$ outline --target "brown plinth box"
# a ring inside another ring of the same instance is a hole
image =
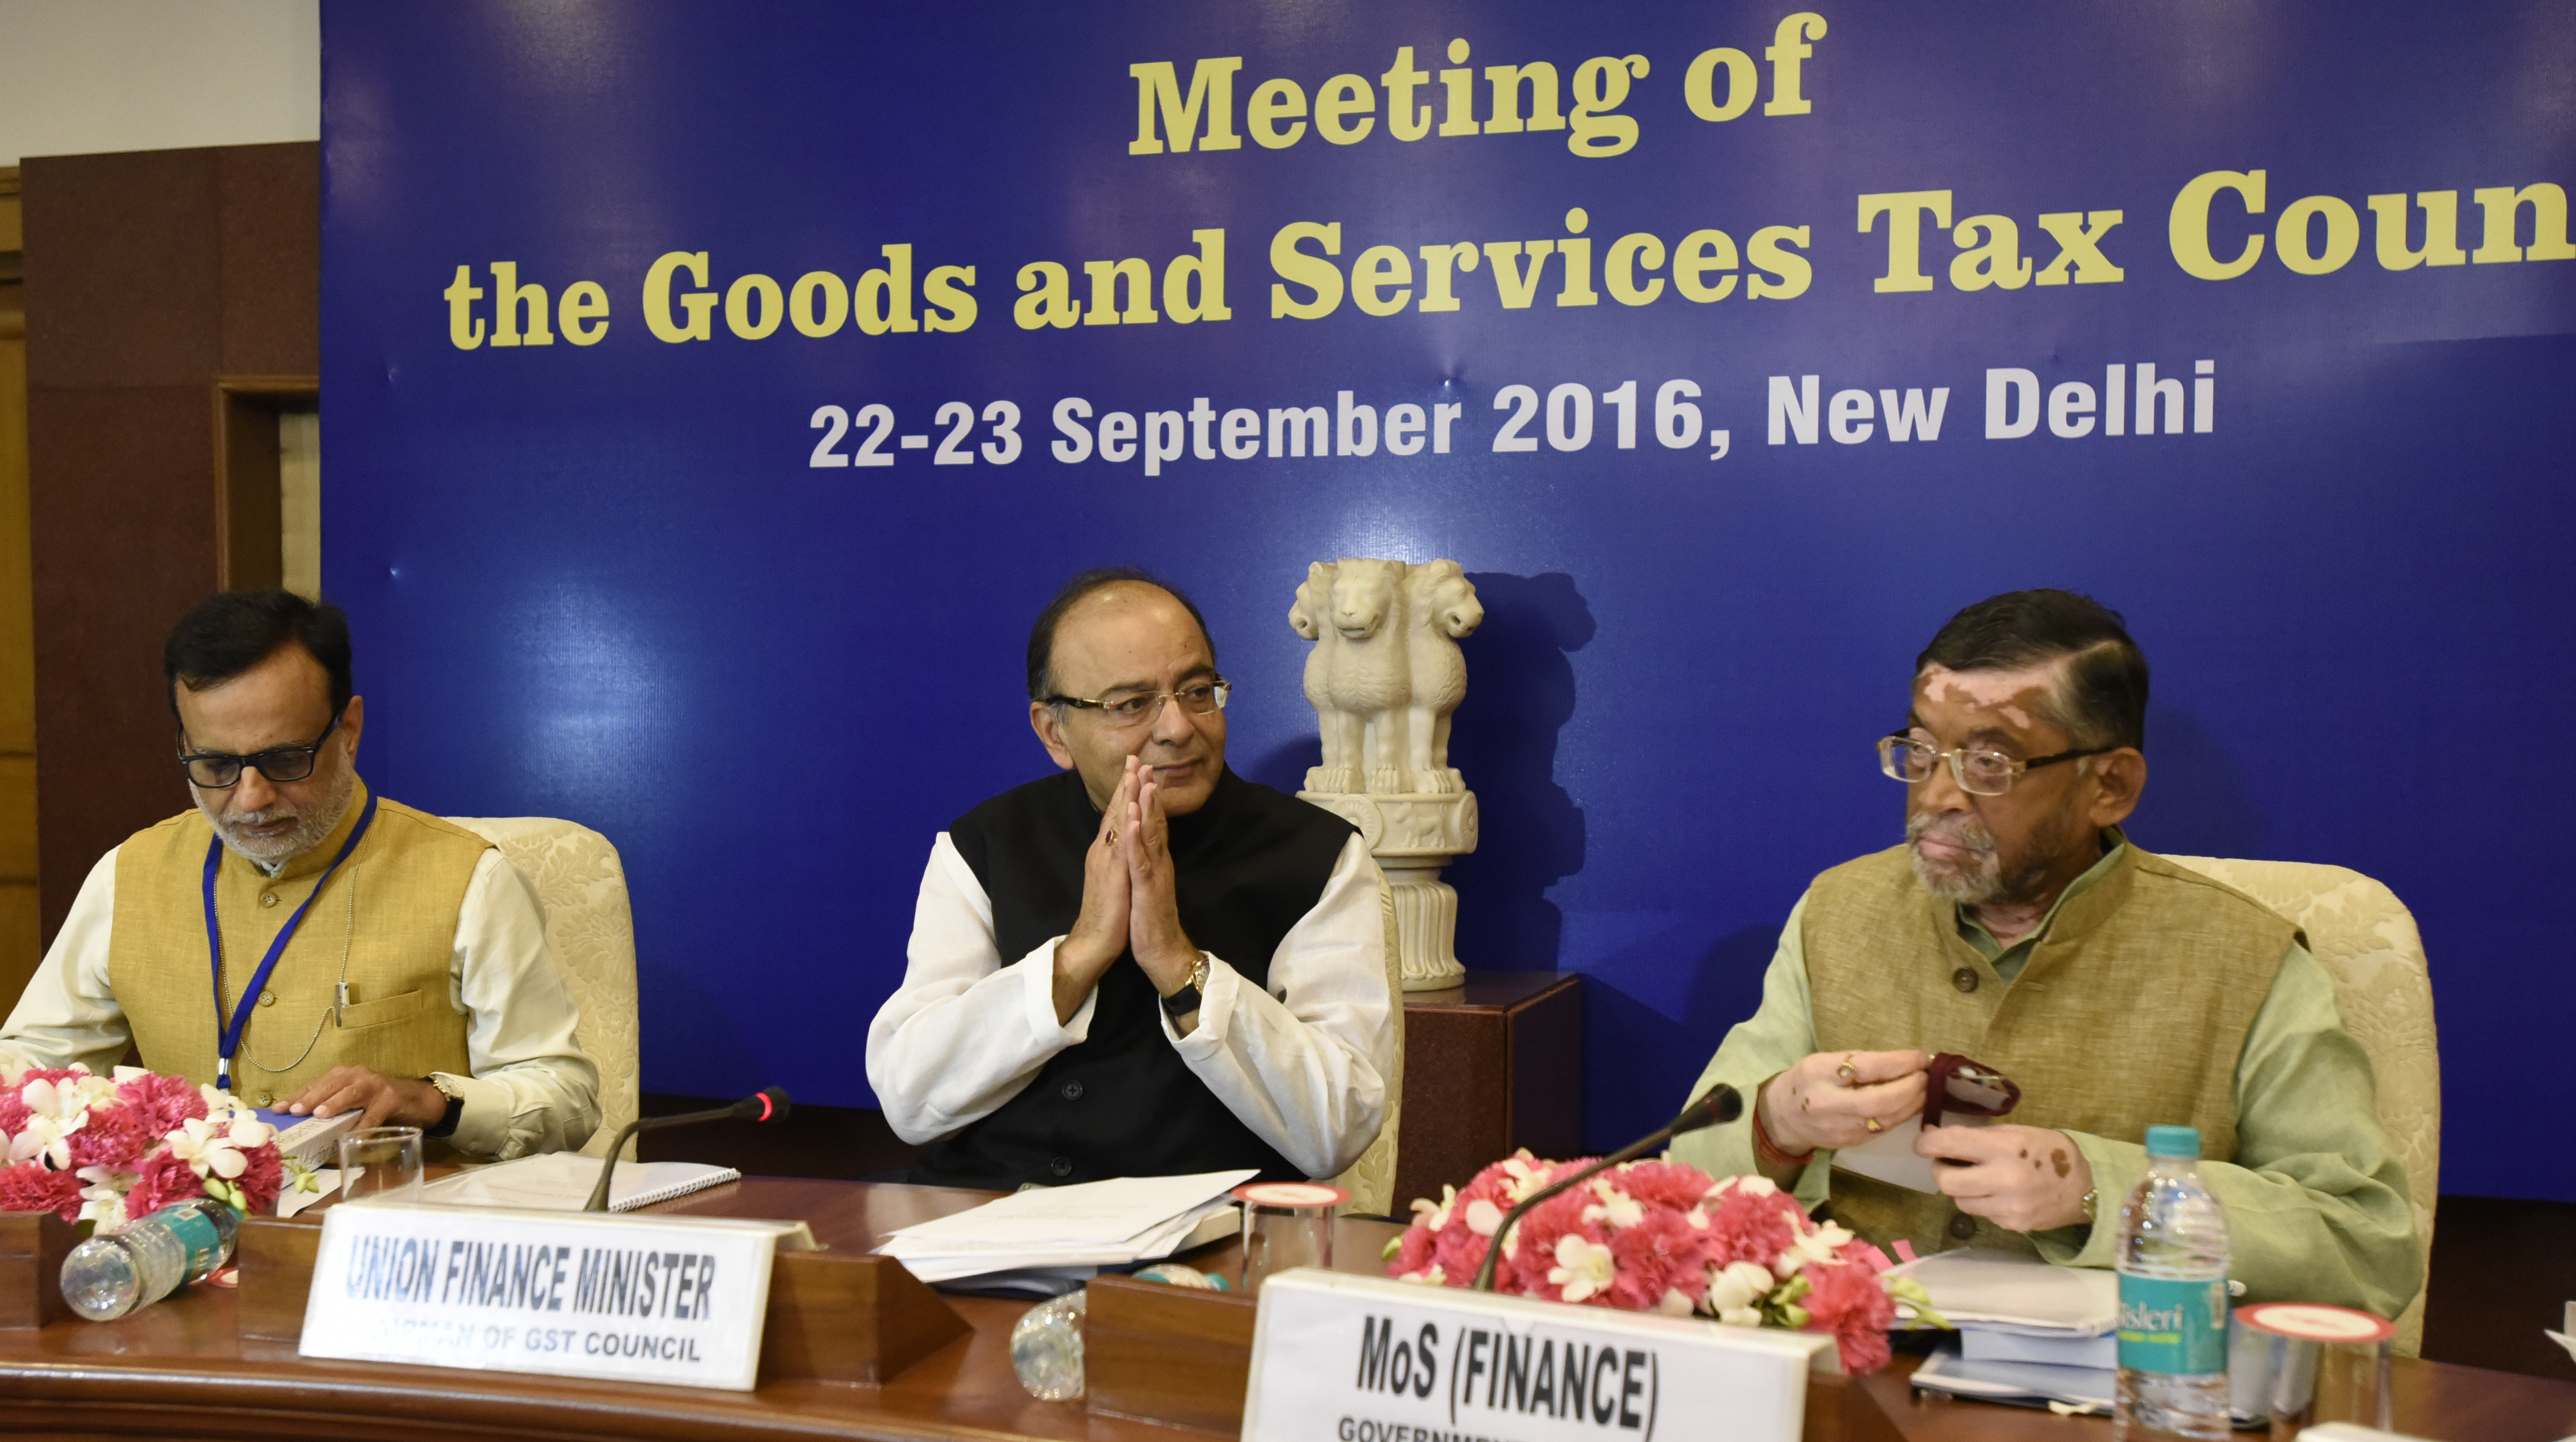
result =
[[[1482,1168],[1524,1146],[1542,1157],[1564,1159],[1582,1152],[1583,1017],[1578,973],[1471,969],[1458,988],[1405,993],[1406,1056],[1393,1209],[1400,1220],[1414,1197],[1439,1198],[1443,1184],[1463,1186]]]
[[[943,1298],[890,1258],[825,1251],[781,1251],[773,1267],[761,1356],[761,1381],[809,1380],[878,1386],[971,1329]],[[311,1222],[248,1218],[239,1234],[239,1330],[244,1339],[295,1343],[300,1338],[322,1228]]]
[[[59,1279],[63,1260],[75,1243],[74,1229],[53,1213],[0,1213],[0,1330],[34,1330],[71,1313],[61,1294]]]
[[[1105,1275],[1088,1283],[1084,1329],[1084,1371],[1087,1403],[1092,1411],[1178,1426],[1240,1435],[1257,1310],[1254,1298],[1239,1293],[1198,1290]]]

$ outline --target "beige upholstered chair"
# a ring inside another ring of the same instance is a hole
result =
[[[539,817],[481,818],[451,816],[450,821],[490,840],[535,886],[546,913],[546,939],[579,1008],[578,1038],[599,1072],[600,1127],[583,1150],[590,1155],[603,1154],[611,1139],[638,1115],[640,1046],[635,941],[626,881],[618,851],[603,835],[570,821]],[[633,1160],[631,1141],[624,1155]]]
[[[1386,1075],[1387,1109],[1380,1133],[1357,1162],[1335,1180],[1353,1199],[1344,1209],[1345,1213],[1388,1216],[1393,1205],[1404,1064],[1404,994],[1401,982],[1398,924],[1391,889],[1381,877],[1380,891],[1385,940],[1387,976],[1392,1002],[1395,1043],[1393,1064]]]
[[[2250,895],[2304,929],[2312,953],[2332,979],[2343,1022],[2369,1054],[2375,1074],[2378,1114],[2406,1170],[2420,1243],[2429,1257],[2438,1191],[2440,1112],[2438,1056],[2429,973],[2418,930],[2410,913],[2385,885],[2346,868],[2317,864],[2175,856],[2164,858]],[[2397,1349],[2415,1356],[2421,1340],[2425,1297],[2420,1293],[2397,1319]]]

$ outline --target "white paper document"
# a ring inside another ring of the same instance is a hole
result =
[[[1834,1168],[1925,1193],[1938,1192],[1933,1160],[1917,1155],[1912,1149],[1922,1127],[1919,1114],[1900,1123],[1861,1146],[1836,1150],[1831,1164]]]
[[[936,1282],[1006,1273],[1120,1265],[1164,1256],[1233,1233],[1235,1207],[1225,1193],[1258,1173],[1244,1170],[1171,1177],[1128,1178],[1019,1192],[974,1209],[895,1231],[876,1251],[899,1260],[922,1281]]]
[[[2060,1267],[2022,1257],[1990,1251],[1962,1250],[1934,1254],[1893,1269],[1923,1285],[1935,1310],[1953,1323],[2036,1335],[2095,1336],[2112,1330],[2117,1318],[2118,1286],[2116,1274],[2104,1269]]]

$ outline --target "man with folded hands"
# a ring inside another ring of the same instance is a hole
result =
[[[919,891],[906,976],[868,1031],[867,1074],[894,1131],[922,1148],[910,1174],[916,1183],[994,1188],[1254,1168],[1267,1180],[1332,1176],[1352,1164],[1375,1138],[1385,1115],[1396,1020],[1387,980],[1380,873],[1355,829],[1335,815],[1236,776],[1225,765],[1227,683],[1195,606],[1141,572],[1119,569],[1077,575],[1038,618],[1028,645],[1029,722],[1058,772],[978,804],[936,837]]]
[[[2417,1293],[2423,1273],[2404,1172],[2376,1117],[2371,1063],[2340,1021],[2332,985],[2294,926],[2249,897],[2135,846],[2119,830],[2144,788],[2147,664],[2115,613],[2068,591],[2040,590],[1997,595],[1954,616],[1919,657],[1905,727],[1879,742],[1880,768],[1907,787],[1906,843],[1823,872],[1790,913],[1755,1016],[1730,1031],[1697,1087],[1728,1081],[1755,1100],[1742,1121],[1677,1140],[1674,1155],[1719,1175],[1760,1170],[1868,1239],[1927,1252],[1965,1245],[2015,1251],[2065,1265],[2111,1266],[2120,1206],[2145,1172],[2144,1128],[2166,1122],[2199,1128],[2203,1176],[2227,1212],[2234,1274],[2254,1298],[2338,1302],[2393,1316]],[[1834,1157],[1924,1113],[1928,1051],[1962,1054],[2019,1085],[2022,1101],[2002,1123],[1924,1126],[1912,1150],[1932,1162],[1936,1194],[1834,1168]]]

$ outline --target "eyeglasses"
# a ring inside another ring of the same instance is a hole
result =
[[[1945,751],[1903,732],[1881,738],[1877,743],[1881,769],[1889,777],[1911,785],[1929,781],[1936,763],[1946,757],[1955,781],[1962,790],[1975,795],[2000,796],[2008,793],[2022,772],[2068,760],[2109,753],[2117,747],[2070,750],[2023,761],[1991,749],[1966,747]]]
[[[212,752],[183,754],[179,759],[191,783],[203,789],[226,789],[236,785],[245,766],[252,767],[273,784],[307,780],[315,769],[317,754],[341,721],[343,712],[335,712],[324,732],[308,745],[276,747],[248,756]]]
[[[1170,692],[1145,693],[1102,699],[1086,699],[1053,694],[1045,698],[1046,704],[1068,706],[1098,713],[1104,726],[1113,729],[1129,729],[1158,720],[1166,701],[1177,700],[1186,714],[1204,716],[1224,709],[1232,684],[1221,677],[1191,684]]]

